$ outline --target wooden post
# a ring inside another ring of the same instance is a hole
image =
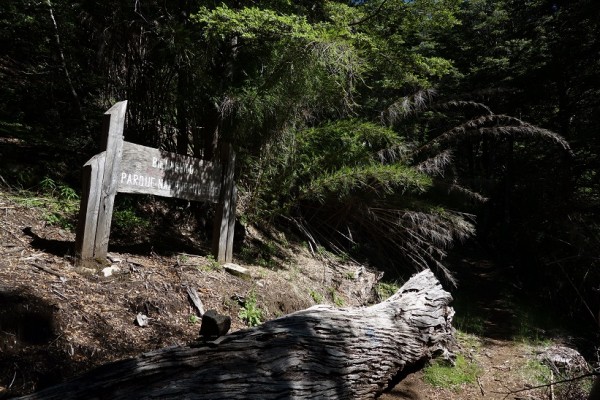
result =
[[[84,165],[83,172],[83,187],[78,220],[76,240],[76,253],[79,259],[92,259],[94,256],[94,246],[98,221],[98,213],[100,201],[100,193],[97,189],[103,180],[106,152],[102,152],[93,157]]]
[[[107,254],[115,195],[119,192],[149,194],[160,196],[182,198],[194,201],[205,201],[218,202],[215,219],[213,241],[213,253],[219,262],[224,263],[231,261],[232,254],[237,194],[234,182],[235,154],[231,145],[227,145],[222,148],[221,164],[130,143],[123,140],[124,123],[126,114],[127,100],[115,104],[105,113],[101,153],[95,156],[84,165],[83,188],[76,239],[76,253],[80,259],[104,259]]]
[[[235,153],[231,144],[227,144],[222,150],[222,162],[225,166],[223,173],[223,181],[220,196],[220,200],[217,206],[214,223],[212,250],[216,260],[221,263],[231,262],[232,256],[233,241],[235,221],[235,213],[237,198],[237,192],[234,183]]]
[[[233,246],[235,223],[236,216],[237,194],[237,188],[234,184],[233,187],[231,200],[230,207],[230,211],[228,221],[227,241],[226,245],[225,258],[224,262],[231,262],[233,254]]]
[[[127,101],[122,101],[117,103],[104,114],[102,145],[103,152],[95,156],[84,165],[83,195],[81,200],[80,217],[78,225],[76,244],[76,251],[81,259],[99,258],[105,258],[108,250],[108,244],[114,201],[118,186],[117,177],[120,171],[120,164],[123,146],[123,132],[126,113]]]
[[[98,225],[95,239],[94,258],[103,259],[107,256],[111,222],[115,196],[117,192],[118,184],[118,176],[120,172],[120,168],[123,146],[123,132],[126,113],[127,101],[123,101],[116,104],[105,113],[105,126],[103,139],[106,153],[105,172],[103,178],[101,189],[98,219]]]

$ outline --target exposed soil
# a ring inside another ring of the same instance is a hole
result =
[[[244,264],[250,274],[249,280],[234,276],[217,267],[202,245],[198,245],[197,254],[153,251],[156,246],[136,246],[137,253],[109,252],[109,262],[78,265],[71,256],[75,237],[73,233],[44,223],[44,209],[26,206],[14,199],[8,191],[2,191],[0,198],[0,393],[23,394],[50,385],[107,361],[129,357],[150,350],[173,345],[185,345],[198,337],[200,323],[195,317],[197,313],[188,297],[187,286],[196,289],[206,310],[213,309],[232,318],[232,331],[247,327],[238,315],[247,295],[254,291],[264,319],[272,318],[314,305],[316,301],[347,306],[367,304],[374,301],[373,285],[376,281],[376,274],[357,264],[349,262],[342,263],[329,256],[312,256],[308,249],[298,246],[278,249],[280,259],[265,266]],[[150,323],[142,328],[135,323],[139,312],[148,317]],[[101,271],[110,266],[118,267],[120,272],[108,277]],[[248,239],[259,240],[260,232],[247,232]]]
[[[383,395],[381,399],[390,400],[394,399],[427,400],[442,400],[453,399],[457,400],[478,399],[500,400],[505,399],[549,399],[548,392],[546,388],[510,394],[513,392],[541,384],[536,379],[535,371],[530,365],[530,361],[535,359],[536,348],[522,343],[492,339],[484,341],[482,348],[474,349],[463,349],[472,354],[470,358],[479,365],[482,371],[477,383],[460,385],[448,388],[436,388],[424,382],[422,370],[408,377],[389,392]]]
[[[308,249],[295,245],[279,246],[277,262],[257,266],[235,260],[249,270],[249,280],[234,276],[215,266],[202,243],[184,247],[186,252],[170,244],[166,236],[162,247],[157,238],[141,247],[113,246],[108,263],[79,265],[71,258],[74,233],[44,223],[44,209],[25,205],[9,191],[0,189],[0,398],[27,393],[51,385],[108,361],[130,357],[150,350],[173,345],[185,345],[197,338],[200,325],[195,316],[197,312],[188,298],[187,287],[196,289],[205,307],[232,316],[232,331],[247,327],[238,314],[249,293],[254,292],[265,318],[272,318],[311,306],[318,301],[347,306],[361,306],[377,301],[373,287],[379,275],[358,264],[312,253]],[[473,344],[472,340],[462,340],[462,353],[480,365],[482,372],[476,384],[440,389],[424,383],[422,371],[413,374],[380,398],[387,399],[487,399],[548,398],[543,390],[533,391],[505,396],[511,391],[535,384],[535,379],[525,371],[537,348],[503,339],[491,333]],[[259,232],[248,229],[245,240],[266,241]],[[142,327],[136,324],[136,316],[140,313],[148,317],[149,325]],[[112,266],[121,271],[106,278],[101,270]],[[120,251],[135,248],[135,252]],[[494,315],[498,319],[504,310]]]

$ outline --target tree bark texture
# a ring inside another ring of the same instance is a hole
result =
[[[173,347],[146,353],[136,358],[108,364],[87,373],[76,379],[25,397],[31,399],[181,399],[374,399],[403,371],[437,354],[449,355],[454,341],[452,323],[453,310],[449,305],[452,296],[443,289],[431,271],[426,270],[412,277],[395,295],[383,302],[366,308],[337,308],[319,305],[268,322],[256,328],[240,331],[221,337],[214,342],[200,343],[194,347]]]

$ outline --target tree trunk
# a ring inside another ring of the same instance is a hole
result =
[[[403,372],[438,354],[451,355],[449,348],[455,343],[451,323],[454,311],[448,304],[452,299],[428,269],[412,277],[394,296],[383,302],[370,307],[337,309],[329,306],[319,305],[268,322],[256,328],[240,331],[191,347],[173,347],[150,352],[133,359],[107,364],[76,379],[25,397],[31,399],[112,399],[149,398],[172,399],[303,399],[308,398],[371,399],[376,397]]]

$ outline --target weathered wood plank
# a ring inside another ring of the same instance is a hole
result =
[[[94,251],[100,201],[100,193],[98,189],[103,181],[105,166],[106,152],[104,151],[93,157],[84,164],[82,175],[82,196],[80,202],[76,239],[76,248],[75,253],[82,259],[90,259],[94,257]]]
[[[221,166],[210,162],[128,142],[124,142],[121,163],[121,169],[118,175],[118,192],[128,193],[149,194],[158,196],[179,198],[194,201],[202,201],[219,202],[221,175]]]
[[[24,399],[66,400],[83,398],[102,399],[246,399],[375,399],[392,382],[408,370],[437,354],[449,352],[454,344],[452,321],[453,311],[449,304],[451,297],[441,286],[430,271],[423,271],[412,278],[389,300],[371,307],[338,309],[322,305],[313,307],[268,322],[258,327],[223,336],[212,342],[200,343],[195,347],[173,347],[144,354],[136,358],[105,365],[74,380],[29,396]],[[431,315],[436,324],[424,327],[414,325],[413,321],[423,315]]]
[[[222,263],[231,262],[234,230],[229,227],[234,227],[235,219],[235,205],[236,200],[234,180],[235,164],[236,155],[230,143],[222,149],[222,158],[225,169],[223,176],[221,195],[215,214],[214,225],[212,250],[213,254],[218,262]],[[231,248],[227,248],[231,242]]]
[[[98,224],[96,234],[94,252],[94,258],[105,258],[107,254],[114,203],[114,199],[117,192],[118,184],[117,176],[120,171],[120,161],[122,156],[123,142],[123,133],[126,114],[127,100],[116,103],[104,114],[103,141],[104,148],[106,152],[105,163],[105,169],[101,187],[98,220]]]
[[[195,288],[192,287],[188,285],[186,289],[188,296],[194,305],[197,311],[199,317],[203,316],[205,312],[203,304]]]
[[[233,186],[231,198],[231,202],[229,206],[230,211],[228,217],[228,224],[226,245],[225,252],[225,257],[224,262],[228,263],[232,261],[233,257],[233,246],[235,227],[236,212],[237,202],[237,188],[234,183]]]

